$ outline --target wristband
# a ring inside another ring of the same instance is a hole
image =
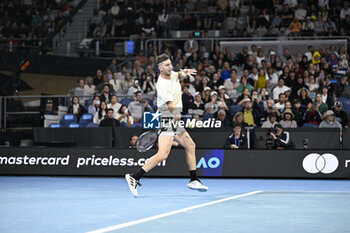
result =
[[[182,73],[181,73],[183,78],[187,77],[186,76],[186,74],[183,70]]]

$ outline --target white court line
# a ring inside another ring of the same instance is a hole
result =
[[[231,200],[252,195],[263,192],[261,191],[254,191],[248,193],[232,196],[227,198],[221,199],[214,201],[189,207],[169,212],[149,217],[133,221],[120,224],[100,229],[88,232],[89,233],[103,233],[108,232],[114,230],[116,230],[131,226],[138,224],[147,222],[162,218],[180,213],[199,208],[207,206],[212,205],[230,200]]]

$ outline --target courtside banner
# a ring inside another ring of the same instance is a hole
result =
[[[236,150],[209,149],[205,150],[197,150],[197,169],[200,176],[209,177],[246,177],[257,178],[261,177],[280,178],[350,178],[350,150],[344,150],[262,150]],[[134,171],[145,164],[146,160],[157,151],[153,149],[144,153],[140,153],[133,149],[87,148],[11,148],[1,147],[0,152],[0,175],[28,175],[83,176],[121,176]],[[164,176],[181,177],[188,177],[188,171],[184,149],[173,149],[167,160],[159,164],[147,175],[158,177]]]

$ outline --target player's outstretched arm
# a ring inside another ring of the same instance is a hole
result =
[[[184,77],[195,75],[197,74],[197,70],[195,69],[183,69],[178,72],[179,73],[179,77],[182,78],[186,78]]]

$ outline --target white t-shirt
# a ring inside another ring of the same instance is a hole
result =
[[[157,96],[157,105],[159,110],[162,114],[169,113],[167,105],[167,102],[172,101],[175,108],[174,114],[175,113],[180,113],[182,110],[183,105],[182,104],[182,97],[181,86],[179,80],[178,73],[173,71],[172,72],[170,76],[170,79],[166,79],[161,76],[160,75],[156,84]]]

